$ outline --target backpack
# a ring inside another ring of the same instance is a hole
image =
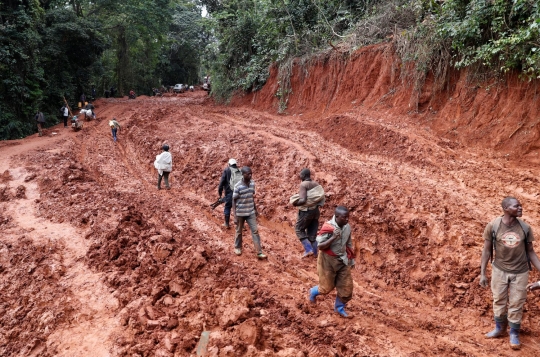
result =
[[[243,176],[240,169],[232,167],[230,167],[231,173],[229,184],[230,188],[234,191],[234,187],[235,187],[237,183],[241,181]]]
[[[527,243],[529,236],[530,230],[530,226],[526,223],[520,219],[516,217],[517,220],[521,227],[524,232],[525,238],[525,249],[529,271],[532,271],[532,268],[529,255],[527,248]],[[494,252],[496,249],[496,234],[499,228],[500,224],[502,220],[502,217],[498,217],[493,221],[491,235],[492,241],[491,262],[493,262]]]
[[[64,107],[63,105],[60,109],[60,115],[63,116],[64,116],[65,105]]]

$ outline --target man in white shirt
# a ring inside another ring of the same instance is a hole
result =
[[[161,188],[161,181],[163,177],[165,181],[165,187],[168,191],[170,188],[168,180],[170,172],[172,171],[172,156],[169,152],[169,147],[166,143],[162,147],[163,151],[161,154],[157,155],[154,164],[155,167],[158,171],[158,180],[157,187],[159,191]]]

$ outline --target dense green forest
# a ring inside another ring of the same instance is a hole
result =
[[[474,66],[492,74],[516,71],[525,79],[540,77],[540,6],[537,0],[217,0],[4,0],[0,5],[0,139],[19,138],[35,132],[34,113],[39,109],[45,113],[48,125],[56,124],[63,96],[73,105],[83,92],[90,96],[93,86],[100,97],[113,85],[119,97],[132,89],[141,94],[150,94],[151,88],[178,83],[197,84],[206,73],[212,76],[212,93],[218,100],[227,100],[235,90],[252,91],[260,89],[268,77],[270,64],[278,62],[281,87],[276,96],[283,98],[290,92],[287,83],[292,58],[300,56],[307,60],[313,55],[337,46],[349,53],[362,46],[390,40],[404,62],[412,62],[419,86],[427,71],[433,70],[438,78],[444,79],[450,67],[460,68]]]
[[[20,138],[36,131],[34,117],[36,110],[44,111],[48,126],[57,123],[64,96],[73,107],[84,92],[89,99],[94,87],[97,98],[102,96],[113,86],[117,96],[123,96],[132,89],[141,94],[150,94],[153,87],[178,83],[196,84],[201,76],[199,63],[201,54],[209,41],[209,32],[203,29],[205,24],[201,17],[201,6],[199,2],[184,0],[68,0],[4,0],[0,6],[0,139]]]

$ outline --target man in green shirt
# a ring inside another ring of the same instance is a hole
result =
[[[493,295],[493,306],[495,325],[495,329],[487,334],[486,338],[495,338],[503,336],[506,332],[507,326],[510,325],[510,345],[512,349],[519,349],[521,345],[519,339],[519,333],[523,312],[523,306],[526,300],[527,287],[530,262],[540,271],[540,261],[533,249],[534,236],[530,226],[519,218],[522,214],[522,207],[519,201],[513,197],[505,197],[502,202],[504,215],[495,219],[487,224],[483,234],[484,246],[482,253],[480,283],[481,287],[487,287],[486,266],[492,256],[492,267],[491,288]],[[493,260],[492,251],[496,252]]]

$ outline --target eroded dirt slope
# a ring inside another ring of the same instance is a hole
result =
[[[482,337],[491,327],[491,293],[477,286],[483,226],[499,212],[499,201],[507,194],[517,195],[524,205],[526,219],[538,230],[539,207],[538,169],[525,163],[516,164],[503,154],[476,147],[470,150],[403,117],[360,108],[305,118],[301,115],[277,116],[244,107],[224,107],[213,104],[202,91],[172,97],[100,100],[96,104],[98,120],[86,123],[83,131],[75,133],[61,127],[49,129],[45,138],[33,137],[0,145],[0,285],[0,356],[88,356],[88,345],[95,356],[195,356],[202,331],[209,331],[208,355],[222,356],[513,356],[505,339],[490,342]],[[332,312],[334,295],[321,298],[315,308],[307,303],[307,289],[317,283],[315,260],[300,260],[301,248],[292,228],[296,212],[286,203],[299,184],[297,174],[302,167],[310,167],[328,195],[321,217],[329,219],[336,204],[351,207],[353,236],[362,247],[358,270],[354,271],[355,295],[348,308],[355,318],[345,321]],[[216,199],[218,179],[229,157],[252,167],[260,213],[260,232],[268,261],[258,262],[247,231],[242,257],[233,255],[233,231],[222,230],[222,208],[211,211],[208,205]],[[540,297],[530,294],[523,326],[523,356],[537,356],[540,352]],[[164,141],[170,144],[174,162],[170,191],[157,191],[153,161]],[[122,126],[117,144],[112,141],[107,123],[114,115]]]

